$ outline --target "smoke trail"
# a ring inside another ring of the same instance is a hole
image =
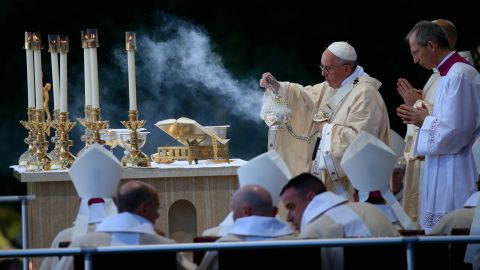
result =
[[[203,29],[169,14],[159,13],[158,27],[137,31],[136,69],[137,83],[137,100],[140,113],[139,118],[147,121],[145,127],[150,133],[143,151],[148,154],[156,153],[156,147],[177,144],[172,138],[154,126],[157,121],[170,118],[189,117],[204,125],[231,125],[226,136],[231,139],[230,152],[233,157],[249,158],[265,150],[266,128],[259,116],[263,92],[259,90],[257,78],[238,78],[231,74],[224,66],[219,55],[214,50],[207,33]],[[109,121],[110,128],[125,128],[120,124],[120,120],[127,120],[128,112],[127,52],[120,44],[109,53],[104,51],[105,46],[98,49],[99,58],[108,53],[111,57],[107,59],[111,62],[99,61],[99,87],[102,118]],[[68,71],[75,76],[69,76],[69,108],[71,118],[83,117],[84,97],[83,61],[74,64]],[[71,153],[76,154],[85,144],[79,140],[85,129],[78,124],[70,134],[75,143]],[[119,147],[113,151],[119,157],[124,156]],[[254,140],[246,136],[246,133],[257,134]]]
[[[259,121],[258,113],[260,109],[262,92],[258,88],[258,79],[247,79],[241,80],[236,78],[224,67],[220,58],[214,51],[207,34],[199,28],[193,25],[172,16],[165,15],[160,27],[156,29],[152,35],[144,33],[137,34],[138,39],[137,60],[137,73],[139,88],[150,89],[150,94],[159,100],[169,99],[162,103],[168,106],[163,108],[166,113],[176,114],[178,95],[195,99],[198,94],[204,94],[221,97],[225,102],[226,109],[236,116],[246,120]],[[116,51],[114,55],[125,73],[126,65],[125,53]]]

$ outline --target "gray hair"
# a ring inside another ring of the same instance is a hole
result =
[[[417,23],[410,31],[405,38],[408,43],[412,36],[415,36],[416,43],[422,47],[426,47],[429,41],[435,42],[440,48],[445,49],[451,49],[448,40],[448,38],[444,30],[437,24],[429,21],[424,20]]]

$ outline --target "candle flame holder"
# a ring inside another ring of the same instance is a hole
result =
[[[86,44],[85,44],[87,48],[95,48],[99,47],[98,38],[98,33],[97,29],[87,29],[86,34]]]
[[[27,163],[31,160],[32,156],[36,153],[36,149],[33,142],[34,142],[35,138],[35,134],[33,130],[34,110],[36,110],[32,107],[28,107],[30,108],[27,108],[27,121],[21,120],[20,122],[24,128],[28,130],[28,135],[24,140],[24,142],[28,145],[28,149],[20,156],[18,164],[21,166],[27,166]]]
[[[51,166],[51,160],[47,153],[49,143],[46,140],[46,133],[49,131],[50,125],[49,121],[45,121],[45,109],[34,109],[34,118],[30,125],[35,135],[33,145],[36,149],[36,151],[29,161],[27,162],[26,169],[28,171],[35,171],[50,170]]]
[[[53,126],[56,130],[57,138],[56,145],[59,149],[57,154],[53,157],[51,165],[51,169],[57,170],[68,169],[72,165],[75,160],[75,158],[69,150],[69,148],[73,145],[73,141],[69,139],[69,133],[76,123],[70,121],[68,116],[68,112],[60,112],[58,118],[54,121]]]
[[[123,166],[128,167],[150,167],[150,160],[148,156],[142,152],[140,150],[142,143],[142,139],[139,139],[137,129],[141,128],[145,125],[145,120],[138,120],[138,110],[129,110],[128,116],[129,120],[127,121],[120,121],[126,128],[130,129],[130,139],[126,139],[124,142],[126,147],[129,151],[121,160]]]

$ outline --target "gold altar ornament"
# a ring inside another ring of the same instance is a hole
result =
[[[26,171],[36,171],[51,170],[51,159],[47,154],[49,142],[46,139],[46,134],[50,135],[50,115],[48,111],[48,92],[51,88],[51,84],[47,83],[43,89],[44,98],[43,109],[34,109],[34,119],[31,124],[32,131],[34,132],[35,136],[33,143],[33,145],[36,149],[36,151],[26,165]],[[47,115],[47,120],[45,120],[45,115]]]
[[[185,146],[176,146],[158,147],[157,152],[150,157],[157,163],[170,163],[176,160],[187,160],[190,165],[194,160],[197,164],[199,159],[209,159],[210,162],[230,162],[228,156],[228,143],[229,139],[222,138],[215,132],[215,128],[204,127],[192,119],[182,117],[178,119],[169,119],[157,122],[155,125]],[[216,126],[225,129],[225,135],[227,126]]]
[[[70,147],[73,146],[73,141],[69,139],[69,133],[76,123],[70,121],[68,116],[69,112],[60,112],[58,118],[54,120],[52,125],[56,130],[56,136],[57,138],[56,143],[56,147],[58,144],[58,152],[54,152],[51,165],[51,169],[58,170],[68,169],[72,165],[75,160],[74,156],[69,150]]]
[[[124,126],[130,130],[130,138],[121,137],[122,143],[125,147],[128,152],[121,160],[123,166],[128,167],[150,167],[150,158],[139,149],[144,145],[146,138],[139,137],[138,134],[139,132],[137,130],[143,127],[145,123],[145,120],[138,120],[138,110],[129,110],[129,121],[120,121]]]

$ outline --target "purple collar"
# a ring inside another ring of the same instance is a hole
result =
[[[456,63],[460,62],[463,63],[470,65],[470,63],[456,52],[455,52],[443,63],[438,67],[438,71],[439,71],[441,76],[445,76],[453,65]]]

